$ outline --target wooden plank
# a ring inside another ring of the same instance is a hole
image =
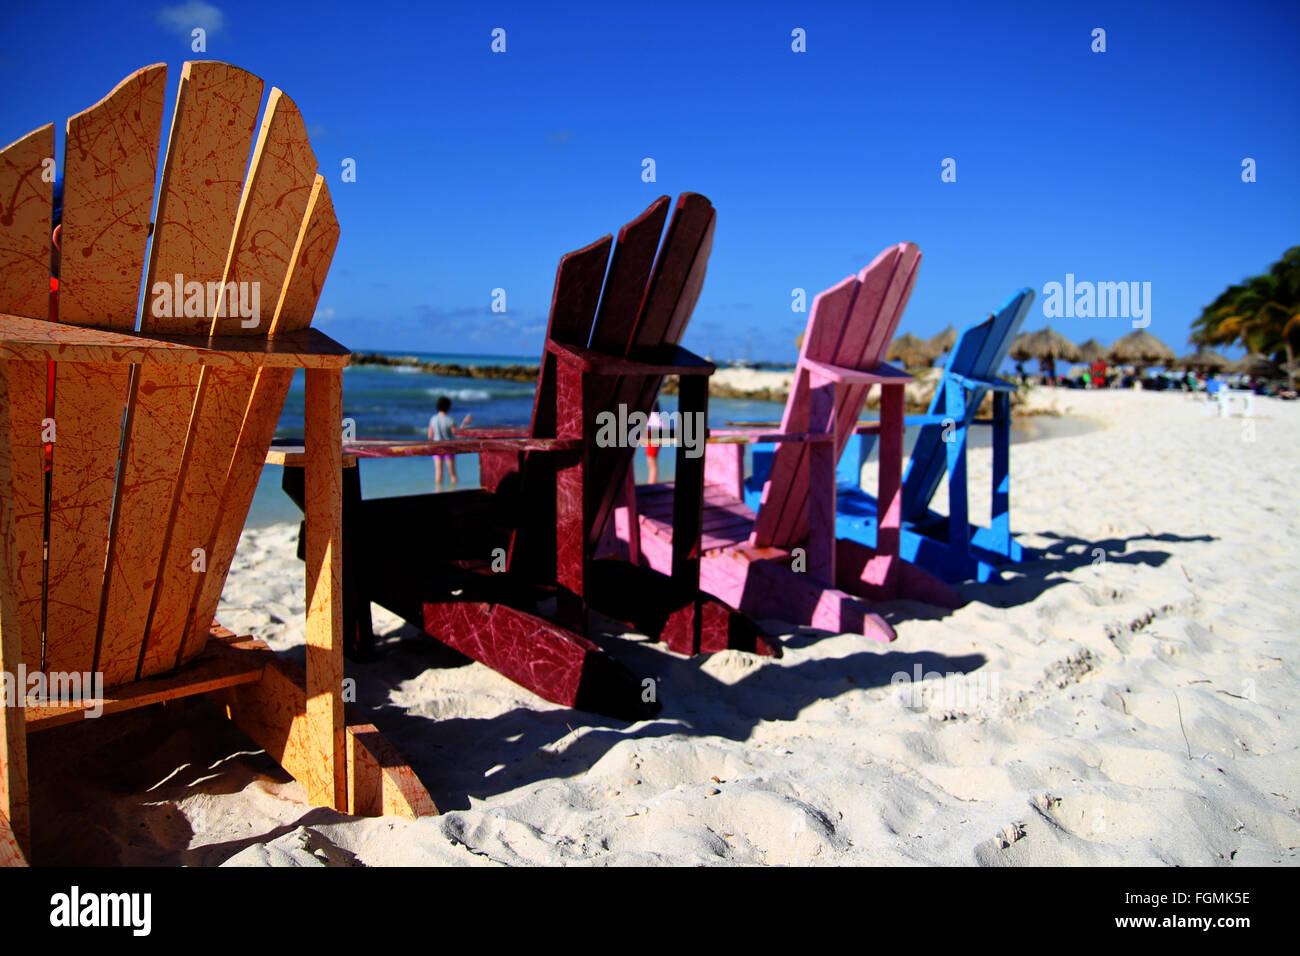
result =
[[[658,198],[641,214],[621,228],[612,254],[599,309],[590,338],[590,349],[613,356],[627,356],[650,278],[671,200],[667,195]]]
[[[297,780],[306,781],[320,757],[309,732],[306,678],[300,666],[277,657],[266,669],[262,681],[220,691],[210,695],[226,709],[227,716]],[[355,722],[345,727],[346,779],[343,805],[320,803],[308,793],[314,804],[361,814],[381,812],[413,819],[438,812],[424,785],[370,724]]]
[[[9,867],[22,867],[28,865],[26,858],[10,823],[3,812],[0,812],[0,868]]]
[[[250,411],[250,401],[260,372],[208,367],[201,373],[175,501],[175,510],[150,618],[145,653],[140,672],[142,676],[171,669],[184,650],[186,634],[207,577],[217,568],[228,567],[231,555],[216,551],[218,524],[232,466],[242,447],[265,434],[266,420],[277,418],[282,404],[263,400]],[[213,334],[266,336],[272,321],[269,303],[279,302],[316,175],[316,164],[299,110],[285,94],[273,88],[254,149],[222,282],[257,284],[264,308],[253,326],[243,327],[238,315],[218,315],[212,319]],[[207,556],[204,572],[193,571],[195,548]],[[264,460],[265,445],[256,457]],[[245,422],[247,413],[256,421]]]
[[[564,356],[583,371],[595,376],[599,387],[601,379],[625,377],[641,377],[675,375],[698,377],[706,377],[716,372],[716,366],[675,345],[649,346],[638,348],[639,358],[620,358],[551,340],[546,343],[546,352]]]
[[[591,527],[593,501],[596,496],[591,485],[594,443],[585,442],[582,451],[560,455],[555,463],[555,500],[553,544],[556,566],[554,581],[558,587],[556,616],[560,622],[580,634],[586,634],[588,622],[587,594],[594,546],[589,545],[585,532]],[[596,405],[596,382],[561,356],[557,375],[555,409],[557,420],[557,437],[582,440],[590,435],[598,409]],[[534,512],[533,502],[526,502],[525,507]]]
[[[182,647],[182,657],[202,645],[202,622],[214,614],[229,570],[292,379],[290,369],[263,369],[258,374],[240,432],[221,504],[219,521],[210,551],[212,555]],[[302,335],[311,322],[341,233],[324,178],[317,174],[300,225],[284,287],[271,322],[272,338]],[[341,430],[341,409],[334,427]]]
[[[52,123],[33,131],[0,151],[0,246],[0,311],[42,319],[48,319],[53,183],[54,134]]]
[[[156,336],[113,332],[51,323],[0,313],[0,360],[48,360],[69,363],[96,363],[135,364],[192,367],[205,366],[252,371],[261,368],[343,368],[350,364],[350,350],[315,329],[283,334],[270,341],[231,336],[211,337]]]
[[[10,490],[13,486],[15,471],[12,465],[10,416],[12,407],[7,395],[13,383],[10,377],[13,368],[2,368],[0,372],[0,675],[16,675],[27,658],[25,648],[32,625],[28,608],[20,606],[18,541],[14,531],[16,507]],[[21,706],[9,707],[0,698],[0,814],[11,821],[19,845],[29,848],[30,822],[28,798],[25,726]],[[40,668],[39,633],[37,628],[35,654],[30,660],[31,666]]]
[[[835,582],[835,459],[832,446],[828,443],[807,446],[807,484],[805,503],[807,510],[807,574],[816,580],[831,585]],[[812,430],[830,432],[834,427],[835,400],[839,389],[834,382],[827,380],[814,368],[810,377],[809,425]]]
[[[159,150],[166,69],[161,63],[134,72],[98,104],[69,119],[65,152],[59,316],[61,322],[127,331],[133,330],[148,238]],[[50,491],[45,665],[49,670],[84,671],[95,669],[95,644],[101,612],[110,521],[130,371],[126,365],[57,365],[54,404],[57,439],[54,444]]]
[[[305,444],[309,461],[305,469],[307,605],[306,638],[306,680],[308,732],[320,760],[312,764],[304,783],[315,802],[343,809],[346,805],[346,763],[342,693],[343,667],[342,594],[342,530],[341,449],[336,435],[342,416],[342,377],[339,371],[307,370],[305,386]]]
[[[780,431],[809,431],[809,371],[801,364],[806,358],[833,355],[838,348],[847,325],[848,316],[859,292],[860,279],[851,276],[815,297],[799,358],[794,382],[781,421]],[[776,539],[782,527],[797,522],[797,516],[791,516],[787,524],[786,509],[798,510],[799,504],[792,486],[799,460],[797,449],[779,445],[761,495],[760,516],[755,529],[755,540],[768,543]]]
[[[669,196],[660,196],[638,217],[621,227],[612,255],[599,308],[591,331],[590,350],[608,357],[622,357],[628,355],[652,272],[671,201]],[[616,380],[597,382],[594,402],[600,410],[608,408],[619,386]]]
[[[671,576],[677,601],[689,601],[694,605],[686,636],[694,653],[699,651],[703,625],[702,610],[698,603],[701,559],[705,460],[703,455],[691,457],[686,446],[679,446],[676,455],[676,469],[673,502],[673,526],[674,532]],[[702,378],[681,379],[679,396],[681,409],[687,414],[699,414],[702,420],[707,420],[708,381]]]
[[[364,816],[396,816],[411,819],[437,814],[438,810],[423,784],[405,761],[372,724],[349,724],[346,729],[347,779],[347,814]]]
[[[516,453],[535,450],[556,451],[573,451],[583,447],[580,439],[547,439],[525,438],[515,439],[458,438],[444,441],[418,441],[366,439],[343,443],[342,448],[345,458],[351,458],[353,466],[358,458],[375,459],[409,457],[421,457],[442,454]],[[267,464],[302,466],[305,462],[302,445],[276,444],[268,449],[265,460]],[[349,467],[346,459],[343,467]]]
[[[265,645],[247,638],[232,641],[210,639],[201,654],[180,674],[150,678],[119,686],[102,698],[55,703],[30,705],[25,709],[27,729],[31,733],[86,719],[88,710],[103,715],[115,714],[165,701],[183,698],[259,681],[273,654]]]
[[[679,198],[660,250],[631,339],[627,356],[636,359],[641,351],[679,343],[701,289],[711,248],[716,216],[711,204],[705,197],[692,193],[682,193]],[[588,541],[593,547],[603,533],[624,471],[631,463],[636,449],[618,447],[593,451],[593,488],[601,494],[595,507],[593,524],[588,530]],[[620,378],[607,407],[616,410],[620,404],[627,405],[629,414],[635,411],[648,412],[662,384],[662,378],[657,376],[631,375]]]
[[[6,626],[21,642],[11,662],[24,661],[31,667],[42,667],[43,566],[45,510],[44,449],[42,421],[46,416],[47,370],[45,362],[5,361],[0,368],[0,455],[4,460],[0,489],[8,506],[9,528],[3,532],[6,565],[13,577],[9,583],[16,610]],[[50,282],[50,246],[53,182],[43,174],[54,155],[53,125],[39,128],[0,152],[0,311],[31,317],[32,324],[49,326]]]
[[[60,318],[63,322],[128,330],[134,327],[153,205],[166,77],[165,63],[141,68],[120,82],[102,101],[68,119],[64,171],[60,289]]]
[[[556,471],[572,465],[571,456],[526,455],[521,474],[522,498],[528,505],[510,547],[510,569],[540,581],[555,581]],[[582,346],[589,340],[610,253],[612,238],[607,235],[583,248],[562,256],[557,270],[547,334],[547,340]],[[558,358],[552,353],[544,351],[532,412],[530,433],[533,438],[558,438],[557,398]]]
[[[270,333],[273,339],[297,333],[308,328],[314,316],[341,234],[341,230],[325,178],[319,174],[315,177],[292,253],[290,269],[274,313]]]
[[[178,300],[189,283],[220,282],[228,251],[244,172],[261,101],[262,80],[220,62],[198,62],[183,65],[162,178],[147,273],[141,330],[158,333],[200,334],[209,330],[211,315],[186,315]],[[165,545],[201,368],[150,365],[137,370],[132,383],[109,550],[106,590],[95,664],[109,686],[135,679],[139,672],[158,567]]]

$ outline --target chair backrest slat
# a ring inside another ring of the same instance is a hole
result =
[[[289,274],[273,318],[271,335],[295,332],[309,327],[318,304],[341,233],[340,227],[325,179],[317,175],[295,246]]]
[[[206,309],[208,283],[221,282],[264,86],[259,78],[222,63],[206,61],[184,64],[162,173],[141,318],[141,330],[160,333],[206,334],[212,323]],[[122,466],[118,483],[97,665],[109,685],[134,679],[138,671],[160,563],[170,533],[176,489],[201,369],[193,366],[143,366],[138,369],[129,400]],[[206,310],[187,309],[186,287],[197,282]]]
[[[964,330],[951,351],[941,380],[929,406],[929,415],[944,414],[946,409],[945,382],[950,371],[983,379],[996,375],[1034,300],[1034,290],[1026,288],[1014,293],[993,316]],[[926,425],[920,430],[904,477],[903,498],[905,520],[917,520],[925,514],[946,470],[947,447],[943,439],[944,429],[938,425]],[[985,391],[979,388],[970,395],[966,410],[967,423],[974,418]]]
[[[546,339],[564,344],[586,347],[599,303],[601,288],[609,259],[612,237],[607,235],[587,246],[562,256],[557,269]],[[539,383],[535,396],[530,432],[533,437],[555,437],[556,363],[553,355],[545,352],[539,373]]]
[[[594,324],[590,346],[594,351],[614,355],[626,355],[646,293],[671,201],[668,196],[661,196],[636,218],[621,228],[614,246],[596,320]]]
[[[135,328],[140,284],[148,241],[161,132],[166,67],[158,64],[134,72],[99,103],[69,119],[65,151],[58,318],[61,322],[124,330]],[[95,668],[112,506],[130,372],[126,365],[61,363],[55,369],[54,419],[57,430],[51,469],[46,597],[46,632],[59,638],[46,642],[45,665],[49,671],[89,671]]]
[[[42,421],[46,416],[47,363],[10,360],[0,364],[0,457],[0,475],[8,484],[0,490],[0,506],[9,508],[0,548],[4,548],[1,586],[12,589],[14,619],[0,625],[19,628],[23,659],[31,667],[42,667],[42,647],[44,515],[44,449]],[[49,262],[53,190],[52,163],[54,152],[53,125],[43,126],[0,151],[0,311],[33,318],[48,319],[50,288]]]
[[[215,615],[224,583],[248,514],[271,440],[278,424],[278,415],[292,380],[293,370],[284,368],[262,368],[258,373],[248,411],[244,418],[219,511],[218,523],[212,546],[213,560],[208,566],[181,648],[181,659],[199,652],[207,641],[207,625]],[[324,177],[317,174],[294,248],[288,272],[271,327],[273,337],[309,327],[341,232]],[[262,411],[263,407],[275,409],[275,416]]]
[[[711,248],[716,214],[708,199],[695,193],[683,193],[679,198],[650,277],[624,356],[637,357],[643,350],[680,343],[702,286]],[[588,530],[588,544],[594,546],[603,532],[632,461],[635,447],[592,448],[592,487],[599,492],[592,525]],[[616,412],[621,404],[627,406],[628,414],[648,412],[662,384],[661,377],[619,376],[605,407]],[[598,329],[593,338],[605,335]]]
[[[782,431],[801,431],[807,427],[811,395],[811,375],[803,365],[805,358],[854,369],[865,369],[878,365],[898,325],[915,282],[921,255],[915,244],[901,243],[882,252],[856,277],[850,277],[818,296],[814,301],[792,389],[782,420]],[[780,443],[775,452],[755,524],[754,542],[761,546],[792,547],[808,535],[809,451],[804,443]],[[834,412],[834,453],[838,459],[848,441],[871,386],[851,385],[838,387]]]
[[[228,567],[232,556],[216,549],[220,510],[234,463],[265,430],[263,426],[278,419],[285,393],[253,397],[259,373],[245,369],[206,367],[201,375],[177,495],[171,537],[167,545],[141,669],[142,676],[175,668],[191,624],[197,628],[196,611],[206,580],[219,569]],[[300,112],[285,93],[272,89],[241,196],[222,285],[233,284],[241,300],[252,306],[255,289],[260,315],[246,319],[228,307],[212,317],[212,334],[266,336],[286,279],[297,238],[315,182],[317,166]],[[201,549],[206,570],[199,574],[194,571],[195,549]]]

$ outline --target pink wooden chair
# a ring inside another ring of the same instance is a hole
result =
[[[961,601],[945,583],[898,558],[903,436],[903,389],[911,376],[882,361],[914,285],[921,254],[915,244],[902,243],[885,250],[857,276],[851,276],[815,297],[792,388],[778,433],[739,429],[712,431],[706,457],[701,588],[753,616],[772,617],[837,633],[858,632],[886,641],[895,639],[893,628],[864,601],[909,597],[952,608]],[[878,496],[881,506],[881,530],[876,550],[835,536],[835,464],[853,432],[878,434],[881,446]],[[671,486],[655,485],[625,493],[615,517],[615,530],[632,559],[658,569],[667,568],[672,552]],[[744,444],[775,441],[778,445],[757,514],[744,503]],[[882,386],[880,424],[861,427],[857,420],[872,386]]]

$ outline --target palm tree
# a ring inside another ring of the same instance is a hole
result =
[[[1291,387],[1295,387],[1295,357],[1300,344],[1300,245],[1286,251],[1281,259],[1271,267],[1268,273],[1250,278],[1228,288],[1206,308],[1193,324],[1192,342],[1201,345],[1222,345],[1240,343],[1250,352],[1258,352],[1271,358],[1284,353]]]

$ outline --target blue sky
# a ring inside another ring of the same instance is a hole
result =
[[[1040,328],[1043,284],[1063,280],[1151,282],[1151,331],[1183,353],[1190,323],[1224,286],[1267,267],[1300,238],[1300,71],[1295,67],[1300,3],[1055,4],[728,4],[589,4],[554,13],[540,4],[390,5],[378,3],[189,3],[20,5],[7,10],[0,73],[0,139],[8,142],[49,121],[62,124],[142,64],[167,62],[171,98],[185,58],[225,59],[284,89],[301,106],[344,230],[318,315],[317,325],[350,347],[536,355],[541,345],[558,256],[615,229],[659,195],[694,190],[713,200],[719,219],[708,276],[685,345],[718,358],[791,359],[806,318],[790,309],[792,288],[814,294],[860,268],[889,243],[915,241],[925,260],[901,329],[925,336],[979,319],[1022,285],[1040,292],[1026,328]],[[1052,324],[1072,339],[1112,341],[1132,327],[1125,318],[1062,318]],[[190,24],[208,27],[207,54],[191,53]],[[490,312],[492,289],[506,289],[507,313]],[[506,29],[506,53],[491,52],[491,30]],[[1092,53],[1092,30],[1106,30],[1106,53]],[[943,159],[956,159],[956,182],[941,182]],[[657,182],[641,181],[644,157],[655,159]],[[1257,182],[1242,183],[1241,162],[1257,162]],[[791,51],[793,29],[806,30],[806,53]],[[357,163],[357,182],[341,182],[341,162]]]

